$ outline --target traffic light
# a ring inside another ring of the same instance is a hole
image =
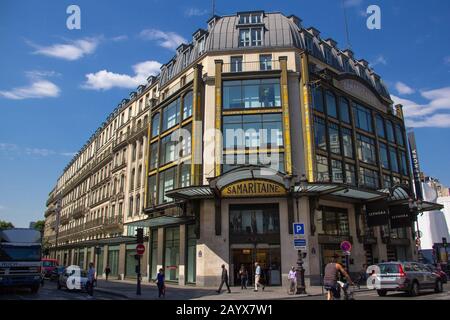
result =
[[[143,228],[139,228],[137,229],[136,230],[137,242],[138,244],[142,244],[144,241]]]

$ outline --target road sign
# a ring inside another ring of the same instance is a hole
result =
[[[305,234],[305,228],[304,223],[294,223],[293,226],[293,231],[295,236],[304,236]]]
[[[136,247],[136,251],[138,255],[143,255],[145,251],[145,246],[142,244],[138,244]]]
[[[341,250],[345,252],[351,252],[352,246],[350,242],[348,241],[342,241],[340,245]]]
[[[301,238],[297,239],[294,239],[294,248],[297,250],[306,250],[307,243],[306,240],[307,239]]]

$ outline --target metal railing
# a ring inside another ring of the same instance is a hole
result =
[[[233,73],[248,72],[267,71],[280,70],[280,62],[276,60],[270,61],[264,61],[244,62],[224,63],[222,71],[224,73]]]

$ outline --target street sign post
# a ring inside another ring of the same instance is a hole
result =
[[[145,246],[142,244],[138,244],[136,247],[136,253],[139,255],[143,255],[145,251]]]
[[[352,244],[348,241],[342,241],[340,245],[341,250],[343,251],[345,256],[345,261],[347,273],[349,270],[349,257],[351,253],[352,248]]]

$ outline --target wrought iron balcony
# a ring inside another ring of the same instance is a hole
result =
[[[122,217],[119,215],[112,217],[106,217],[104,220],[102,228],[105,232],[112,232],[116,231],[118,232],[123,230]]]

